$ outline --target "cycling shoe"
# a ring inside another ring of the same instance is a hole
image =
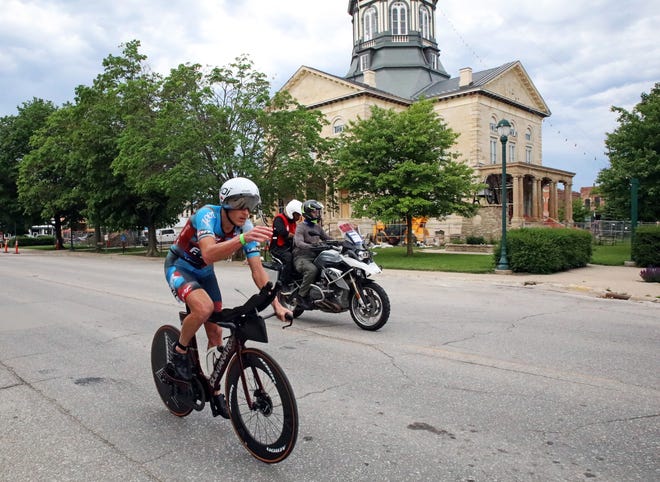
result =
[[[228,409],[225,398],[223,394],[212,395],[211,401],[211,405],[212,413],[214,417],[219,415],[226,419],[230,419]]]

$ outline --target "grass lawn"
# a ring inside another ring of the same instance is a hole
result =
[[[378,253],[374,258],[377,264],[388,269],[400,269],[476,273],[488,273],[493,271],[495,267],[493,255],[448,253],[436,253],[426,252],[422,249],[415,249],[412,257],[406,256],[406,247],[395,247],[383,249],[375,249],[374,253]],[[612,266],[623,266],[624,262],[630,260],[630,241],[613,245],[595,245],[590,263],[594,264]]]
[[[374,260],[380,266],[386,269],[398,269],[453,272],[474,273],[492,273],[495,267],[495,262],[492,254],[478,254],[444,253],[430,252],[422,248],[415,248],[411,257],[407,256],[405,247],[383,248],[373,250],[375,254]],[[594,245],[591,263],[600,265],[621,266],[630,259],[630,241],[613,245]],[[146,249],[142,247],[128,247],[125,255],[144,256]],[[111,248],[102,250],[102,254],[121,254],[121,248]],[[76,246],[74,251],[87,252],[94,252],[96,248],[84,246]],[[48,250],[53,250],[53,246],[30,246],[29,249]],[[165,255],[168,250],[162,249],[161,256]]]
[[[622,266],[624,262],[630,260],[631,249],[631,245],[629,241],[612,245],[594,245],[591,262],[593,264],[612,266]]]
[[[125,249],[125,255],[146,255],[146,248],[139,246],[130,246]],[[74,252],[82,252],[93,253],[97,252],[95,246],[79,245],[74,245]],[[100,254],[122,254],[122,247],[113,247],[111,248],[103,248],[100,252]],[[45,251],[55,251],[55,247],[51,245],[46,246],[27,246],[22,249],[27,249]],[[71,245],[66,243],[62,251],[71,251]],[[161,250],[166,254],[167,249]]]
[[[406,247],[393,247],[382,249],[374,249],[373,253],[377,253],[374,258],[375,262],[380,266],[387,269],[401,269],[435,271],[474,273],[488,273],[493,271],[495,266],[493,255],[427,252],[423,249],[414,249],[412,256],[406,256]]]

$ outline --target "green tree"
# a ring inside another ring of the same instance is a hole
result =
[[[102,239],[102,227],[109,229],[124,229],[133,228],[141,225],[136,207],[137,203],[136,195],[131,192],[124,177],[112,172],[112,163],[118,154],[118,139],[124,124],[112,96],[108,95],[107,88],[99,76],[92,86],[78,86],[76,90],[76,101],[72,123],[72,151],[69,157],[69,169],[77,174],[79,181],[79,187],[84,193],[86,204],[84,212],[87,223],[95,229],[96,240]]]
[[[612,111],[617,113],[619,126],[612,133],[608,133],[605,141],[611,166],[600,171],[597,178],[598,187],[605,201],[605,215],[625,220],[631,215],[631,194],[630,183],[632,178],[639,179],[638,204],[638,216],[640,221],[654,221],[660,219],[660,146],[660,83],[656,83],[650,92],[641,94],[641,101],[630,112],[620,107],[612,107]]]
[[[572,199],[572,215],[573,221],[577,223],[585,221],[586,218],[588,221],[591,215],[591,211],[586,207],[581,199]],[[566,221],[565,210],[564,204],[563,203],[559,206],[558,211],[559,219],[562,221]]]
[[[586,207],[581,199],[573,199],[572,203],[573,211],[573,220],[576,222],[583,222],[591,219],[591,211]]]
[[[186,133],[191,122],[185,115],[175,115],[174,100],[179,94],[164,92],[166,81],[158,74],[151,72],[146,62],[147,57],[139,52],[140,41],[135,40],[123,45],[122,56],[109,56],[103,61],[104,71],[95,80],[91,87],[78,87],[79,127],[78,161],[90,193],[88,200],[88,212],[96,227],[103,225],[115,229],[133,229],[147,226],[149,235],[147,256],[157,256],[156,227],[172,224],[183,210],[184,198],[188,200],[188,188],[199,171],[187,168],[188,157],[176,147],[187,142]],[[179,69],[182,73],[170,80],[169,91],[182,91],[186,100],[190,81],[185,77],[189,69]]]
[[[188,189],[198,172],[194,167],[194,160],[182,154],[180,147],[187,137],[190,121],[176,109],[179,104],[176,100],[179,95],[183,96],[185,105],[189,90],[188,69],[178,69],[182,74],[170,82],[175,85],[168,99],[164,98],[163,89],[164,81],[161,76],[142,68],[136,70],[136,75],[123,79],[113,94],[123,122],[123,128],[118,137],[118,153],[111,166],[112,172],[125,178],[129,192],[136,196],[135,208],[140,218],[148,229],[149,237],[147,256],[157,255],[156,227],[173,224],[182,209]],[[125,51],[136,63],[141,63],[144,57],[137,55],[137,43]],[[193,78],[192,85],[197,85]],[[176,86],[178,81],[183,86]]]
[[[365,215],[385,220],[405,219],[407,227],[407,254],[412,256],[412,218],[422,216],[444,216],[454,213],[469,216],[473,215],[478,207],[471,202],[480,185],[474,181],[472,168],[456,160],[458,155],[451,152],[457,136],[434,111],[431,101],[424,100],[415,103],[401,113],[372,106],[370,118],[349,123],[343,133],[335,156],[340,173],[338,187],[348,190],[353,209],[358,216]]]
[[[249,58],[241,56],[228,66],[203,71],[199,65],[180,65],[164,77],[151,71],[146,56],[139,51],[140,41],[134,40],[122,45],[122,55],[109,55],[103,62],[103,69],[90,86],[81,85],[76,88],[74,104],[68,106],[42,134],[30,164],[34,172],[25,169],[23,187],[25,205],[57,218],[73,219],[80,211],[96,230],[97,239],[101,238],[101,228],[128,229],[147,226],[150,233],[148,255],[156,253],[155,228],[172,223],[180,212],[208,202],[216,202],[219,187],[226,179],[241,175],[257,180],[267,207],[279,199],[300,193],[300,185],[315,193],[326,192],[330,170],[324,161],[329,143],[319,136],[324,123],[320,113],[305,108],[284,92],[270,97],[270,86],[264,74],[255,71]],[[81,199],[85,202],[81,212],[78,203]]]
[[[18,203],[18,188],[17,184],[20,164],[23,159],[30,151],[30,138],[45,125],[48,117],[57,109],[52,102],[34,98],[30,101],[23,103],[18,109],[18,114],[14,116],[7,116],[0,118],[0,207],[0,231],[16,231],[16,235],[23,233],[31,224],[42,221],[40,212],[24,212],[24,207]],[[46,221],[50,220],[49,216]]]
[[[332,144],[330,140],[321,137],[321,130],[328,122],[318,110],[308,109],[294,100],[288,92],[279,92],[269,102],[267,107],[262,112],[260,122],[263,127],[265,147],[262,156],[262,177],[269,180],[262,189],[265,202],[269,205],[276,201],[299,197],[303,199],[317,198],[321,199],[331,191],[334,174],[329,159]]]
[[[207,94],[203,111],[200,115],[200,128],[205,140],[203,147],[204,162],[202,184],[206,189],[206,200],[213,200],[217,195],[217,189],[225,180],[237,176],[244,176],[257,180],[265,206],[271,206],[279,199],[300,193],[300,187],[323,186],[320,191],[324,190],[328,175],[328,164],[323,162],[328,149],[328,143],[319,135],[325,122],[319,111],[309,110],[299,104],[286,92],[281,92],[270,98],[270,85],[264,74],[255,70],[252,61],[243,54],[227,66],[213,69],[203,77],[203,86]]]
[[[19,201],[27,212],[37,213],[45,220],[54,219],[56,245],[59,250],[63,247],[62,226],[63,221],[71,226],[81,219],[81,212],[84,207],[84,197],[78,185],[79,178],[68,169],[68,161],[71,151],[70,133],[72,113],[72,107],[66,106],[53,112],[48,118],[45,126],[34,134],[31,139],[31,151],[25,155],[19,167],[18,188]]]

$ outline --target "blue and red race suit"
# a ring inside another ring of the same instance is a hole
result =
[[[206,205],[194,213],[188,220],[186,224],[169,250],[164,265],[165,276],[174,296],[184,303],[189,293],[196,289],[204,289],[213,300],[215,312],[222,309],[222,297],[214,270],[213,264],[207,265],[203,259],[199,244],[199,240],[212,235],[218,244],[250,230],[254,227],[249,220],[241,227],[236,227],[228,234],[223,231],[221,221],[221,213],[222,207],[217,205]],[[247,259],[260,255],[258,243],[254,240],[242,247]]]

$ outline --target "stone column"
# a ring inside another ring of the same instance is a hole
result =
[[[567,223],[573,223],[573,219],[572,196],[572,182],[565,182],[565,219]]]
[[[521,176],[517,175],[512,177],[513,183],[512,191],[513,190],[512,200],[513,204],[512,224],[516,225],[520,225],[521,221],[521,205],[520,200],[521,186],[520,182]]]
[[[553,209],[553,213],[552,217],[554,220],[558,220],[558,183],[554,180],[552,187]]]
[[[522,176],[518,176],[518,182],[519,186],[518,195],[518,202],[519,206],[518,213],[521,220],[524,219],[525,212],[524,197],[524,176],[520,175]]]
[[[532,182],[532,216],[536,222],[540,220],[539,209],[539,199],[538,201],[540,186],[540,181],[538,178],[534,178]]]

